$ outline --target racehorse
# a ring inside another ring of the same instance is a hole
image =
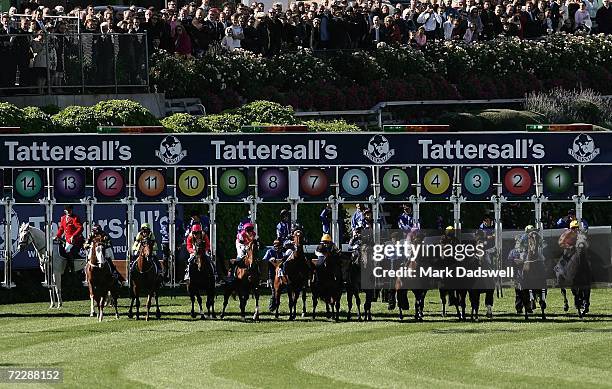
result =
[[[424,306],[427,290],[424,286],[429,282],[424,282],[417,279],[410,282],[414,286],[411,290],[415,299],[415,312],[414,317],[416,321],[423,321],[424,313]],[[408,291],[407,284],[405,287],[401,277],[396,277],[395,287],[399,312],[399,317],[402,321],[404,317],[403,311],[409,309]],[[412,272],[418,274],[418,267],[423,265],[423,258],[416,255],[407,255],[406,260],[401,266],[408,268]],[[416,231],[412,233],[410,240],[412,244],[417,245],[422,243],[424,238],[421,232]]]
[[[147,296],[146,315],[145,320],[149,320],[151,301],[154,297],[156,306],[156,317],[158,320],[161,316],[158,299],[159,295],[159,290],[162,280],[157,271],[157,265],[153,262],[157,260],[153,253],[153,246],[155,243],[151,241],[146,241],[140,246],[136,263],[131,273],[130,287],[131,301],[128,315],[129,319],[133,317],[133,307],[135,302],[136,308],[136,319],[139,320],[140,296],[140,292],[145,292]]]
[[[117,307],[118,291],[115,286],[116,284],[110,267],[107,261],[113,259],[107,259],[107,254],[104,249],[101,242],[101,238],[95,237],[93,241],[88,253],[88,259],[85,271],[88,284],[90,297],[92,302],[91,309],[91,317],[94,313],[93,308],[94,301],[98,310],[98,320],[101,322],[103,318],[103,311],[107,296],[110,295],[115,311],[116,318],[119,318],[118,308]]]
[[[256,255],[259,245],[256,239],[249,243],[246,255],[244,259],[244,267],[238,267],[235,271],[234,281],[226,283],[224,294],[223,308],[221,318],[225,316],[226,309],[230,296],[234,293],[238,294],[242,321],[245,321],[245,311],[247,302],[251,292],[255,299],[255,311],[253,315],[253,320],[259,320],[259,299],[260,295],[259,288],[259,284],[261,275],[259,266],[259,262]]]
[[[358,315],[358,321],[362,321],[361,308],[361,301],[360,297],[361,287],[361,272],[362,262],[365,254],[362,251],[366,249],[363,245],[357,250],[353,251],[350,256],[345,254],[342,255],[341,259],[343,278],[345,285],[347,297],[347,321],[351,321],[352,317],[353,298],[354,296]]]
[[[591,266],[587,256],[589,246],[587,233],[579,231],[576,236],[575,244],[571,247],[564,250],[564,254],[554,269],[557,279],[557,283],[561,286],[569,286],[574,296],[574,305],[577,310],[579,317],[582,318],[589,310],[590,298],[591,270]],[[561,289],[564,299],[564,310],[568,310],[568,303],[565,289]]]
[[[200,240],[195,245],[195,258],[189,266],[189,278],[187,282],[187,288],[191,301],[191,317],[195,319],[196,315],[194,308],[196,297],[198,302],[201,319],[206,319],[206,315],[203,313],[201,291],[205,292],[207,297],[206,302],[206,306],[209,317],[217,318],[214,310],[215,290],[215,283],[214,270],[203,252],[204,242]]]
[[[44,265],[48,263],[47,254],[47,245],[45,236],[45,232],[26,223],[22,223],[19,230],[19,236],[18,243],[19,251],[24,251],[30,244],[34,247],[42,271],[44,272]],[[58,245],[54,245],[51,253],[52,269],[52,284],[49,289],[50,299],[50,308],[61,308],[63,303],[62,298],[62,274],[64,273],[68,260],[61,256]],[[76,273],[84,268],[86,263],[85,259],[75,259],[73,268]]]
[[[312,316],[313,321],[316,317],[316,310],[319,297],[326,303],[326,307],[328,312],[334,320],[339,321],[340,302],[343,287],[341,255],[338,253],[333,253],[326,258],[324,264],[314,267],[314,277],[312,287],[312,299],[313,301]]]
[[[545,287],[546,286],[545,263],[543,255],[541,253],[541,248],[543,241],[541,237],[537,231],[532,231],[528,233],[528,239],[526,256],[523,262],[522,269],[519,269],[519,287],[521,294],[522,304],[524,308],[525,321],[529,316],[529,312],[535,308],[536,301],[538,301],[541,309],[541,315],[542,319],[546,319],[545,310],[547,305],[546,300],[547,291]]]
[[[303,234],[301,230],[296,230],[293,234],[293,242],[295,249],[285,262],[284,269],[284,275],[279,276],[280,270],[277,265],[274,280],[275,302],[275,319],[279,317],[278,309],[280,305],[281,288],[284,286],[287,289],[289,310],[289,320],[295,320],[298,300],[302,291],[306,287],[311,271],[305,255],[302,242]],[[305,304],[303,309],[305,310]]]

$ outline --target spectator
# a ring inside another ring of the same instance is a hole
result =
[[[427,41],[427,38],[425,28],[422,26],[417,29],[417,30],[413,37],[413,43],[416,47],[417,48],[422,48],[426,45]]]
[[[596,19],[598,27],[598,31],[601,33],[608,34],[612,33],[612,9],[610,5],[610,0],[604,0],[602,7],[598,9],[596,15]]]
[[[374,16],[372,20],[373,24],[370,33],[371,46],[376,47],[380,43],[386,43],[388,38],[388,32],[385,26],[381,24],[379,16]]]
[[[438,25],[442,26],[443,22],[442,17],[437,13],[438,5],[436,4],[432,5],[428,3],[426,10],[419,15],[417,19],[417,23],[421,24],[425,32],[427,39],[432,41],[435,40],[435,36]]]
[[[586,3],[582,2],[578,11],[576,11],[574,19],[575,21],[575,30],[589,30],[593,26],[591,21],[589,12],[588,12]]]
[[[182,56],[190,57],[192,54],[192,44],[191,39],[189,35],[185,30],[183,26],[179,24],[175,29],[175,35],[174,39],[175,43],[175,51],[174,49],[175,54]]]

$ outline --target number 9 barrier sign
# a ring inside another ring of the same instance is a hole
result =
[[[227,200],[245,198],[248,194],[247,187],[248,189],[248,183],[246,175],[246,168],[222,168],[218,170],[218,194],[219,198]]]
[[[198,201],[204,198],[208,197],[207,184],[208,171],[206,169],[186,168],[181,168],[177,170],[177,180],[176,184],[177,188],[177,196],[179,200],[186,201]]]
[[[162,198],[166,193],[166,169],[162,168],[151,169],[143,168],[139,168],[137,171],[137,198],[139,199],[152,200]]]
[[[84,196],[85,182],[85,173],[84,169],[54,169],[54,197],[59,200],[78,200]]]
[[[339,195],[344,198],[358,200],[367,200],[372,193],[371,182],[372,182],[371,175],[371,168],[363,167],[359,168],[340,168],[340,175],[341,179],[340,186],[341,190]]]
[[[288,195],[288,173],[286,168],[260,168],[258,171],[258,196],[264,199],[285,199]]]

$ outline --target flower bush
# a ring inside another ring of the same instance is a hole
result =
[[[211,114],[240,106],[248,101],[263,100],[272,101],[301,110],[331,110],[369,108],[382,100],[473,99],[524,97],[526,93],[563,87],[569,89],[588,87],[603,93],[612,93],[612,35],[581,36],[561,34],[554,34],[539,40],[524,40],[505,38],[469,44],[458,42],[438,42],[430,44],[423,51],[410,48],[387,46],[373,51],[313,53],[307,50],[283,54],[271,59],[238,50],[231,52],[214,51],[199,59],[183,59],[166,55],[155,56],[151,70],[151,79],[156,88],[170,98],[199,97]]]

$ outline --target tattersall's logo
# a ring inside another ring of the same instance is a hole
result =
[[[368,143],[367,148],[363,150],[363,155],[369,158],[372,162],[377,163],[384,163],[388,160],[395,155],[395,150],[390,148],[389,141],[384,136],[380,135],[374,135]]]
[[[187,155],[187,151],[182,150],[182,146],[180,141],[174,136],[166,136],[160,144],[159,150],[155,151],[155,155],[161,159],[164,163],[169,164],[175,164],[179,162]]]
[[[591,161],[600,154],[600,148],[595,148],[595,143],[593,139],[590,135],[586,134],[580,134],[574,139],[573,143],[572,148],[568,149],[568,153],[578,161],[586,163]]]

